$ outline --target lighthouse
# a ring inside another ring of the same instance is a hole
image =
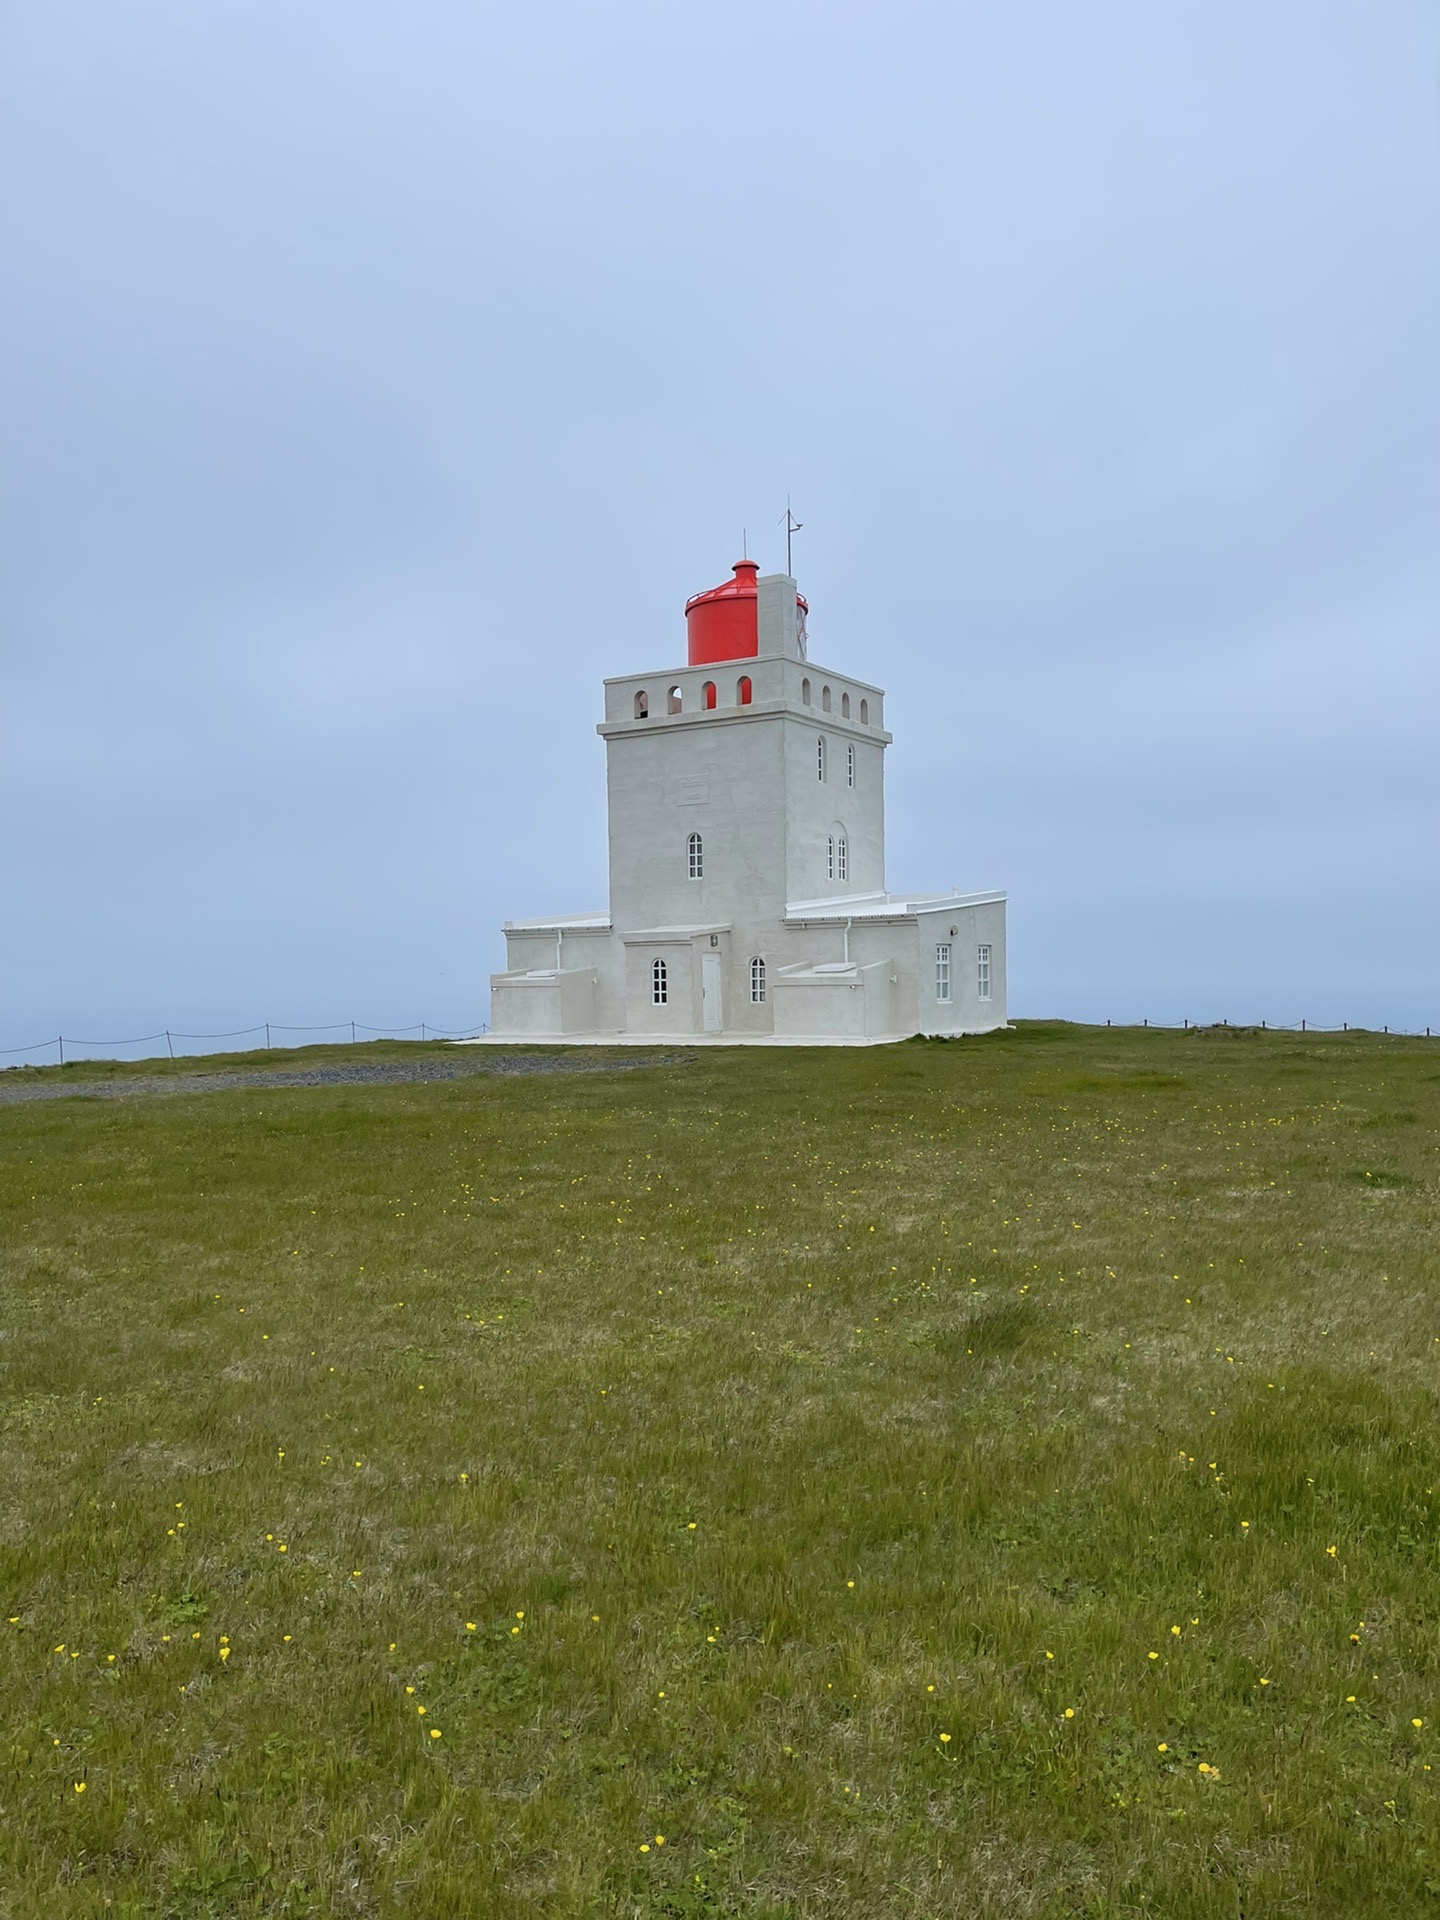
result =
[[[600,733],[607,755],[609,899],[604,911],[506,923],[507,969],[491,977],[492,1040],[602,1042],[674,1039],[761,1044],[866,1044],[908,1035],[982,1032],[1005,1024],[1005,895],[999,891],[892,893],[885,888],[884,761],[890,743],[881,688],[809,659],[807,604],[790,574],[764,574],[747,558],[734,564],[731,578],[686,602],[686,665],[606,679]]]

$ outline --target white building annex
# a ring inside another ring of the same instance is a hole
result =
[[[1006,1024],[1005,895],[1000,892],[888,893],[884,874],[884,694],[874,685],[815,664],[807,657],[806,604],[789,574],[759,576],[756,562],[737,562],[733,579],[687,603],[688,665],[608,679],[605,686],[610,885],[608,910],[505,923],[508,970],[491,976],[492,1040],[597,1042],[670,1040],[783,1044],[862,1044],[914,1035],[976,1033]]]

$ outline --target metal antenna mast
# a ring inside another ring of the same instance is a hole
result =
[[[782,521],[786,531],[787,575],[793,577],[792,545],[794,531],[801,530],[803,524],[794,518],[791,508],[790,499],[787,494],[787,506]]]

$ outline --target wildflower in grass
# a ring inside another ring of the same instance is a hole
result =
[[[1261,1676],[1258,1683],[1261,1687],[1267,1687],[1270,1683],[1269,1678]]]
[[[940,1743],[949,1744],[952,1740],[952,1735],[948,1732],[942,1732],[939,1736]]]
[[[428,1731],[432,1739],[438,1739],[442,1737],[441,1730],[433,1728]]]
[[[1177,1624],[1173,1624],[1170,1629],[1171,1635],[1177,1637],[1181,1636],[1182,1628]]]
[[[1413,1718],[1411,1722],[1412,1726],[1418,1730],[1422,1728],[1424,1724],[1423,1719],[1419,1718]]]
[[[1071,1707],[1067,1707],[1063,1713],[1063,1718],[1069,1720],[1075,1718],[1075,1710]]]
[[[1162,1741],[1157,1744],[1157,1752],[1163,1754],[1169,1752],[1168,1743]]]
[[[1357,1696],[1351,1695],[1346,1697],[1346,1704],[1354,1704]]]
[[[666,1844],[664,1836],[657,1834],[654,1838],[654,1843],[656,1847],[661,1847]]]
[[[1329,1545],[1326,1549],[1327,1555],[1331,1557],[1336,1556],[1338,1549],[1336,1545]]]
[[[73,1783],[74,1791],[77,1795],[82,1794],[86,1791],[86,1782],[82,1781],[77,1781]]]
[[[475,1622],[466,1622],[466,1631],[473,1632],[477,1630]]]

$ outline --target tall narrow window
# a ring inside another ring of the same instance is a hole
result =
[[[836,872],[835,877],[842,881],[848,880],[848,838],[842,834],[836,837]]]
[[[702,836],[697,832],[692,832],[688,838],[688,869],[690,879],[696,879],[703,877],[703,845]]]
[[[853,788],[855,784],[856,761],[854,744],[849,743],[846,750],[846,783],[848,787]]]
[[[747,705],[752,703],[752,683],[749,676],[741,676],[737,683],[737,705]]]
[[[652,1004],[657,1005],[664,1005],[668,1003],[668,970],[667,963],[658,957],[652,964]]]
[[[830,687],[827,685],[822,688],[821,702],[823,711],[828,712],[832,711],[832,696]]]
[[[988,1001],[991,997],[991,947],[988,943],[977,946],[977,994],[979,999]]]
[[[826,742],[824,736],[817,736],[817,779],[821,782],[825,782],[827,775],[827,763]]]
[[[667,709],[670,714],[678,714],[682,712],[683,704],[682,689],[678,684],[669,688],[667,698]]]
[[[750,962],[750,998],[752,1004],[763,1004],[766,1000],[766,963],[762,957],[753,957]]]
[[[808,678],[802,679],[801,693],[802,703],[807,706],[811,706],[811,684]]]
[[[859,718],[862,725],[868,725],[868,700],[862,698],[860,702]]]
[[[717,703],[717,691],[715,683],[706,681],[702,689],[702,705],[705,710],[715,710]]]
[[[836,837],[832,834],[827,837],[827,867],[828,877],[832,880],[836,878]]]
[[[841,713],[843,718],[848,719],[851,717],[851,697],[848,691],[844,691],[841,697]]]
[[[951,998],[951,947],[949,943],[939,943],[935,950],[935,997],[938,1002],[949,1002]]]
[[[648,695],[644,690],[636,692],[634,699],[634,718],[639,719],[648,719]]]

